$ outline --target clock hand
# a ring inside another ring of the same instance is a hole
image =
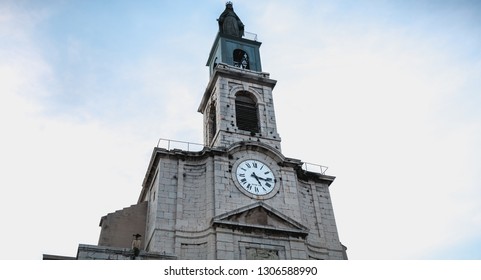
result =
[[[259,185],[263,186],[262,185],[260,181],[258,176],[253,172],[251,175],[251,177],[254,177],[257,181],[259,184]]]

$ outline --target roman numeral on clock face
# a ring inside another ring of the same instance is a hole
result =
[[[235,179],[238,186],[244,191],[251,194],[256,195],[256,199],[260,196],[266,195],[274,191],[275,186],[275,182],[274,175],[272,171],[269,166],[265,164],[261,161],[254,159],[245,159],[237,164],[234,181]]]

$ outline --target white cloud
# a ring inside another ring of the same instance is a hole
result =
[[[1,178],[2,190],[2,218],[13,231],[4,231],[0,234],[4,240],[15,240],[1,258],[30,258],[39,259],[41,255],[30,255],[39,252],[70,255],[76,253],[77,242],[96,243],[98,236],[95,234],[100,216],[112,211],[135,203],[140,189],[143,176],[154,141],[137,136],[133,130],[128,127],[111,126],[92,120],[83,123],[45,116],[41,107],[26,96],[46,90],[38,79],[44,75],[44,68],[26,67],[19,71],[2,63],[2,77],[9,77],[9,83],[2,83],[1,112],[2,139],[0,167],[5,171]],[[30,60],[28,65],[42,64],[41,58],[37,58],[37,62]],[[32,249],[26,250],[18,250],[18,246]],[[22,67],[17,62],[15,67]]]
[[[1,213],[5,229],[0,234],[0,238],[10,241],[5,247],[0,258],[15,259],[41,259],[41,253],[48,253],[74,255],[79,242],[95,243],[98,237],[95,233],[100,216],[116,209],[135,203],[150,153],[150,148],[154,143],[136,136],[132,131],[122,131],[117,127],[109,127],[95,121],[82,123],[46,116],[44,109],[38,102],[38,97],[49,95],[50,87],[55,81],[54,73],[37,48],[30,33],[31,22],[18,26],[17,14],[5,15],[1,16],[4,26],[16,26],[7,33],[2,33],[6,40],[15,40],[12,44],[3,46],[0,52],[0,127],[2,127],[2,139],[0,165],[3,171],[0,180],[1,186]]]
[[[338,26],[331,21],[329,28],[316,30],[302,30],[302,24],[291,21],[279,24],[289,25],[298,31],[296,38],[307,38],[300,41],[293,40],[287,53],[280,45],[267,55],[275,63],[272,78],[280,80],[274,93],[280,134],[283,138],[283,150],[286,155],[330,166],[328,173],[338,176],[332,187],[333,198],[341,239],[348,246],[350,257],[372,259],[425,258],[436,248],[447,246],[479,234],[481,230],[478,220],[468,218],[479,211],[479,192],[475,192],[477,173],[473,167],[480,165],[479,154],[480,126],[469,119],[459,117],[453,109],[446,110],[446,102],[462,102],[465,88],[473,84],[480,72],[476,62],[460,60],[459,56],[452,53],[456,46],[438,44],[450,42],[438,33],[431,36],[424,29],[413,32],[414,25],[403,28],[384,27],[377,25],[359,34],[359,26]],[[269,43],[276,45],[276,37],[271,37]],[[280,22],[273,18],[268,22]],[[320,19],[316,24],[322,26]]]

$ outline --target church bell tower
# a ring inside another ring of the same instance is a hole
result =
[[[218,19],[219,31],[214,41],[207,63],[211,77],[198,109],[204,116],[204,144],[209,147],[227,147],[237,142],[246,141],[255,141],[266,144],[280,152],[281,148],[280,144],[281,140],[277,131],[276,121],[272,93],[276,81],[269,78],[269,74],[262,71],[259,49],[261,45],[256,39],[254,34],[250,34],[250,38],[245,36],[244,25],[234,11],[232,3],[228,2],[224,11]]]
[[[261,45],[255,37],[245,32],[243,23],[234,11],[232,3],[227,1],[225,9],[218,18],[219,31],[215,39],[207,61],[210,78],[197,111],[203,114],[204,148],[199,151],[154,147],[137,203],[133,205],[111,213],[101,218],[101,231],[98,246],[80,244],[77,259],[209,259],[226,260],[249,259],[347,259],[346,249],[339,240],[329,188],[335,177],[324,174],[326,170],[308,171],[301,160],[284,156],[281,150],[281,140],[277,130],[273,98],[273,92],[276,82],[262,68],[259,49]]]

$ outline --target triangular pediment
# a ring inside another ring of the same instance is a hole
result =
[[[258,202],[214,217],[213,222],[214,226],[226,227],[252,231],[253,230],[258,230],[281,233],[289,235],[300,236],[304,237],[308,234],[309,229],[301,224],[278,211],[262,202]]]

